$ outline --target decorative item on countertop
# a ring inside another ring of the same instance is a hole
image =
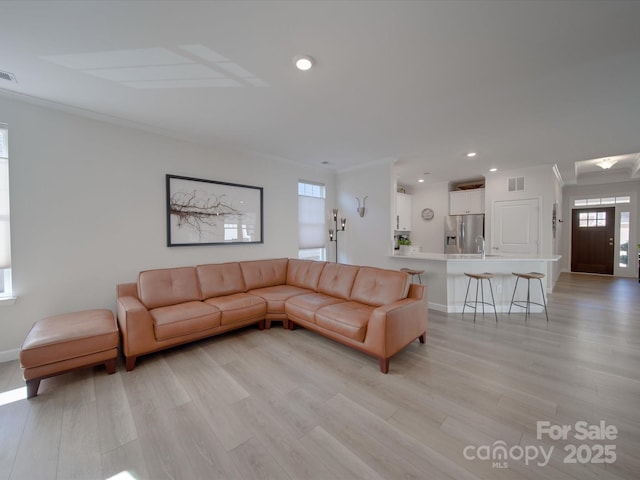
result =
[[[410,250],[411,242],[409,238],[401,236],[398,241],[399,247],[399,253],[402,255],[408,255],[410,254]]]
[[[345,230],[346,222],[346,218],[340,218],[340,224],[341,226],[340,231],[338,228],[338,208],[334,208],[332,211],[335,228],[329,228],[329,234],[330,242],[336,242],[335,254],[336,264],[338,261],[338,232]]]
[[[369,197],[367,196],[363,197],[362,206],[360,204],[360,200],[358,197],[354,197],[356,198],[358,202],[358,206],[357,210],[360,216],[360,217],[364,217],[365,213],[365,209],[366,199]]]

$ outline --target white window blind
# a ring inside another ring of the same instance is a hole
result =
[[[8,141],[7,128],[0,128],[0,269],[6,269],[11,267],[10,242],[10,219],[9,196],[9,180],[8,157]]]
[[[324,247],[325,241],[325,229],[324,216],[325,210],[323,198],[319,198],[300,196],[299,199],[299,248],[303,249]]]
[[[324,248],[326,235],[325,224],[325,186],[301,181],[298,186],[299,214],[298,222],[299,228],[299,250]]]

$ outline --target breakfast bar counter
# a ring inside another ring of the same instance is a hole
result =
[[[430,308],[448,313],[455,312],[462,312],[468,279],[464,273],[491,273],[495,275],[491,281],[498,313],[508,311],[516,279],[512,272],[537,272],[544,273],[545,294],[551,292],[555,281],[554,274],[555,270],[554,265],[561,257],[560,255],[493,255],[471,254],[452,254],[418,252],[405,255],[395,254],[390,256],[399,268],[405,267],[426,270],[422,276],[423,280],[428,286],[427,295]],[[542,304],[540,289],[532,283],[531,300]],[[526,290],[521,281],[517,290],[526,294]],[[532,306],[531,312],[542,311],[542,307]],[[513,313],[520,313],[523,309],[514,307]],[[486,297],[491,295],[485,290]],[[475,288],[472,281],[472,286],[475,295]]]

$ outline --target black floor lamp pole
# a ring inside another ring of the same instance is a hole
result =
[[[338,229],[338,209],[333,209],[332,212],[333,214],[334,228],[330,228],[329,231],[330,241],[335,243],[335,262],[338,263],[338,231],[344,231],[346,223],[346,218],[340,218],[340,229]]]

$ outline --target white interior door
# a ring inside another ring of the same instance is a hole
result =
[[[539,209],[540,199],[531,199],[500,201],[493,202],[493,216],[492,253],[497,254],[519,254],[534,255],[539,253]]]

